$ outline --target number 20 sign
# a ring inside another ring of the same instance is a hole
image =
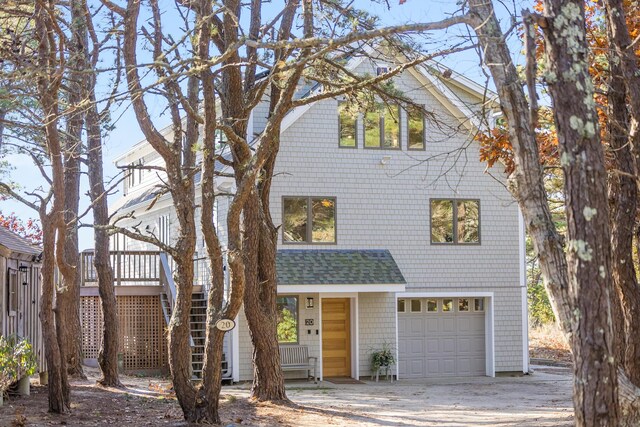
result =
[[[230,319],[221,319],[216,322],[216,328],[222,331],[228,331],[232,330],[235,326],[235,324],[234,320]]]

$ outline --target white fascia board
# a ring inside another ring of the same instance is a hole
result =
[[[438,90],[462,115],[466,117],[474,128],[478,130],[481,126],[481,123],[472,111],[443,83],[436,77],[432,75],[424,65],[418,65],[416,68],[420,74],[426,78],[434,88]]]
[[[405,288],[405,284],[385,284],[363,285],[321,285],[278,285],[277,290],[278,294],[307,293],[318,293],[322,294],[326,293],[343,294],[363,292],[404,292]]]
[[[283,119],[281,126],[281,134],[290,127],[306,113],[317,101],[312,103],[300,106],[295,108],[286,115]],[[362,56],[352,57],[344,67],[349,70],[354,70],[362,64],[367,58],[367,57],[363,55]]]

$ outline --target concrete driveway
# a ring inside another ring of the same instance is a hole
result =
[[[303,382],[288,383],[288,396],[296,403],[302,405],[307,415],[315,411],[321,425],[398,426],[573,426],[573,413],[571,397],[572,387],[571,371],[567,368],[534,366],[535,373],[526,376],[489,378],[485,377],[429,380],[402,380],[391,383],[386,382],[358,384],[333,384],[326,382],[316,385]],[[239,397],[246,395],[246,385],[223,388],[223,394],[235,394]],[[315,425],[314,417],[304,418],[304,427]]]

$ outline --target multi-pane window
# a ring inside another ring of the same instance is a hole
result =
[[[283,200],[283,243],[301,243],[328,244],[336,242],[336,199],[328,197],[285,197]]]
[[[357,125],[357,118],[347,107],[348,103],[340,103],[338,108],[339,114],[339,147],[346,148],[357,148],[357,131],[356,133]]]
[[[298,343],[298,296],[279,296],[277,299],[277,315],[278,317],[277,330],[278,343]]]
[[[408,132],[407,134],[408,150],[425,150],[425,118],[423,112],[417,108],[412,108],[407,111],[407,120]]]
[[[368,111],[363,115],[364,137],[364,148],[400,149],[400,110],[398,105],[386,105],[379,110],[372,110]]]
[[[431,242],[438,244],[476,244],[480,243],[480,206],[478,200],[442,199],[431,200]]]

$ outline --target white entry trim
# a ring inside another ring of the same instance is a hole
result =
[[[523,373],[528,373],[529,369],[529,345],[528,322],[527,284],[526,273],[526,234],[524,218],[521,209],[518,210],[519,228],[519,235],[520,239],[519,244],[520,283],[521,289],[521,299],[522,315],[521,319],[522,325],[522,335],[523,345],[522,349],[523,363]]]
[[[342,297],[343,298],[348,297],[348,295],[356,295],[360,292],[401,292],[405,291],[405,284],[367,284],[365,285],[279,285],[277,289],[278,294],[307,293],[316,293],[320,292],[321,296],[325,296],[328,294],[336,294],[338,298]]]
[[[240,358],[239,343],[240,339],[239,335],[240,321],[240,314],[235,318],[236,326],[232,331],[231,341],[232,371],[232,378],[233,382],[240,382]]]
[[[495,377],[495,359],[494,318],[494,292],[480,292],[468,291],[466,292],[409,292],[401,294],[396,294],[396,299],[417,298],[436,298],[459,297],[464,297],[475,298],[484,297],[485,301],[485,329],[486,375],[490,377]],[[396,328],[397,326],[397,309],[396,311]],[[398,338],[395,340],[398,342]]]
[[[319,334],[319,360],[320,380],[323,381],[323,362],[322,339],[322,299],[339,298],[350,298],[350,315],[351,319],[350,323],[351,331],[351,365],[352,373],[351,377],[355,379],[359,379],[359,370],[360,366],[359,355],[359,326],[358,293],[354,292],[347,292],[343,293],[340,292],[336,293],[319,293],[319,325],[320,329]]]

